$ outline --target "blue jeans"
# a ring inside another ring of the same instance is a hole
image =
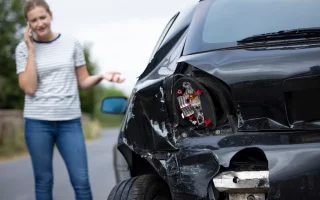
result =
[[[91,190],[89,180],[87,159],[85,143],[81,125],[81,120],[79,119],[64,121],[46,121],[29,119],[25,119],[25,139],[31,157],[35,181],[36,200],[53,200],[52,193],[54,176],[53,178],[53,154],[55,143],[67,167],[72,186],[73,186],[77,200],[92,200]]]

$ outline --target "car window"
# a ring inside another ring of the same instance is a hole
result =
[[[178,12],[177,14],[172,17],[169,21],[165,27],[158,40],[150,57],[149,62],[153,59],[154,55],[158,49],[159,47],[162,43],[165,37],[173,24],[177,18],[179,14]]]
[[[189,31],[190,33],[187,42],[184,55],[187,54],[219,48],[228,47],[236,45],[236,41],[240,40],[253,35],[274,32],[291,29],[316,27],[320,27],[320,11],[319,13],[320,4],[320,0],[240,0],[206,0],[199,3],[201,4],[200,8],[196,11],[195,17],[192,23]]]
[[[313,27],[320,27],[320,11],[319,13],[320,4],[320,0],[244,0],[240,1],[230,0],[217,0],[211,7],[206,18],[203,31],[203,41],[207,43],[222,43],[233,42],[244,38],[253,35],[283,30]]]
[[[184,9],[179,12],[179,15],[174,22],[167,33],[160,46],[160,48],[168,42],[180,32],[188,27],[189,27],[190,24],[192,20],[196,6],[198,2],[190,4],[187,4],[184,8]]]

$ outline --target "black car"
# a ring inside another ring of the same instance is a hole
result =
[[[109,200],[131,199],[136,200],[189,200],[266,200],[320,200],[320,11],[320,0],[202,0],[195,5],[176,14],[169,22],[164,30],[145,70],[140,76],[128,100],[124,97],[106,98],[102,104],[102,111],[106,113],[124,114],[119,136],[117,147],[125,159],[130,177],[124,180],[120,167],[116,170],[119,183],[114,187],[109,196]]]

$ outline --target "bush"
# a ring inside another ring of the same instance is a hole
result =
[[[24,121],[22,117],[22,111],[18,110],[0,110],[0,159],[10,159],[16,156],[24,155],[28,153],[24,137]],[[91,120],[87,114],[83,114],[82,121],[82,126],[85,139],[88,141],[98,138],[100,135],[101,130],[99,120]]]
[[[100,123],[96,120],[94,120],[87,123],[88,124],[83,125],[83,130],[85,139],[89,141],[97,138],[100,137],[101,129]]]
[[[11,158],[15,156],[21,155],[27,153],[27,148],[25,142],[24,135],[24,131],[22,130],[18,130],[15,134],[9,136],[9,135],[4,136],[0,145],[0,158],[5,159]]]

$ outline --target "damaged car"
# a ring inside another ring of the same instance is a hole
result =
[[[101,107],[103,113],[123,114],[117,147],[116,163],[123,157],[126,163],[116,169],[118,183],[109,194],[108,200],[132,199],[137,200],[309,200],[320,199],[320,21],[320,0],[241,0],[202,0],[174,15],[165,28],[156,45],[148,65],[138,79],[130,97],[111,97],[103,100]]]

